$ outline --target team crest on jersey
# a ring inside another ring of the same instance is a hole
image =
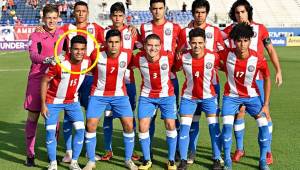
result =
[[[213,66],[214,65],[210,62],[209,62],[207,63],[206,64],[206,69],[211,69]]]
[[[119,65],[121,69],[122,68],[125,68],[126,66],[126,62],[125,61],[121,61]]]
[[[170,28],[167,28],[165,31],[165,35],[169,36],[169,34],[170,36],[172,32]]]
[[[168,65],[166,64],[162,64],[161,67],[162,70],[166,70],[168,67]]]
[[[88,32],[91,34],[95,33],[94,32],[94,29],[92,28],[88,28]]]
[[[248,65],[248,70],[249,72],[253,72],[255,69],[256,68],[252,65],[250,65],[249,67]]]
[[[125,40],[130,40],[130,34],[125,34],[124,37]]]
[[[257,36],[257,32],[254,32],[253,38],[255,38]]]
[[[213,37],[212,33],[208,32],[207,34],[206,32],[206,38],[211,39]]]

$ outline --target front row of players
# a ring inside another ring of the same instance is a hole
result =
[[[77,92],[84,79],[85,74],[70,74],[57,65],[50,66],[43,78],[41,87],[42,113],[46,121],[46,143],[50,162],[49,169],[53,170],[57,169],[56,154],[57,141],[55,136],[56,124],[58,120],[60,111],[64,110],[69,121],[73,122],[74,132],[72,160],[69,169],[80,169],[77,160],[81,152],[82,147],[85,140],[87,155],[89,160],[84,169],[90,170],[95,168],[96,129],[100,118],[106,107],[110,106],[114,117],[120,118],[123,128],[123,139],[125,147],[125,165],[130,169],[149,169],[152,165],[150,154],[150,143],[149,128],[152,116],[158,107],[161,111],[161,118],[165,121],[166,133],[166,141],[168,148],[168,169],[187,169],[187,158],[189,138],[189,133],[193,115],[198,105],[205,112],[209,127],[213,157],[213,169],[223,169],[220,162],[222,147],[224,151],[224,169],[232,169],[232,163],[230,154],[232,142],[231,138],[234,116],[242,105],[246,106],[246,110],[256,121],[259,128],[258,140],[260,148],[260,160],[259,165],[260,169],[268,169],[266,158],[269,136],[268,123],[266,117],[269,112],[270,81],[269,72],[266,60],[255,52],[249,49],[251,38],[254,34],[252,27],[245,23],[239,23],[232,30],[229,36],[235,43],[236,49],[226,49],[217,53],[212,52],[205,48],[205,30],[198,28],[192,29],[189,33],[189,43],[192,48],[176,58],[170,51],[165,52],[161,50],[161,39],[155,34],[148,35],[145,41],[144,50],[133,56],[130,50],[121,49],[121,33],[114,29],[107,31],[105,48],[99,49],[100,56],[96,66],[92,71],[95,79],[91,89],[91,95],[86,115],[87,119],[85,129],[84,118],[78,99]],[[141,72],[142,82],[138,109],[139,131],[139,138],[144,158],[143,164],[137,167],[131,159],[133,153],[135,134],[133,128],[133,114],[129,100],[127,96],[124,79],[126,68],[138,68]],[[79,72],[86,69],[95,61],[97,54],[95,49],[88,60],[85,53],[87,41],[83,36],[78,35],[72,38],[70,54],[66,54],[65,59],[60,63],[72,71]],[[219,127],[216,93],[212,83],[213,75],[219,70],[226,72],[227,81],[225,84],[222,111],[223,128],[221,133]],[[170,80],[171,72],[183,70],[185,78],[179,112],[180,116],[180,131],[178,135],[175,124],[177,109],[174,88]],[[259,71],[264,76],[264,103],[262,103],[255,79]],[[179,138],[179,148],[181,159],[179,166],[175,165],[175,158],[177,134]]]

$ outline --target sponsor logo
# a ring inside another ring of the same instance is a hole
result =
[[[70,129],[64,129],[63,132],[65,132],[65,133],[70,131]]]
[[[83,144],[83,139],[82,141],[78,141],[77,144]]]
[[[256,68],[252,65],[250,65],[249,67],[248,65],[248,70],[249,72],[253,72],[255,69]]]
[[[48,141],[45,143],[48,145],[52,143],[54,141],[52,140]]]
[[[260,142],[264,142],[268,140],[267,138],[265,139],[260,139]]]
[[[228,138],[223,140],[226,142],[229,142],[231,139],[231,137]]]
[[[181,141],[182,140],[187,138],[187,136],[180,136]]]

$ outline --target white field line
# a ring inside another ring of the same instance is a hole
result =
[[[29,69],[21,68],[17,69],[0,69],[0,72],[11,72],[24,71],[29,71]]]

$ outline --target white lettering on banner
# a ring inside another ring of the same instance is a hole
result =
[[[294,36],[294,32],[269,32],[270,37],[283,37]]]
[[[278,44],[284,45],[285,43],[285,41],[281,39],[279,40],[278,40],[274,39],[276,40],[272,39],[271,38],[272,44],[276,44],[280,45]]]
[[[25,50],[25,46],[26,42],[0,42],[0,49],[3,50]]]
[[[33,33],[35,31],[35,27],[20,27],[19,29],[18,27],[16,33],[20,33],[29,34]]]

